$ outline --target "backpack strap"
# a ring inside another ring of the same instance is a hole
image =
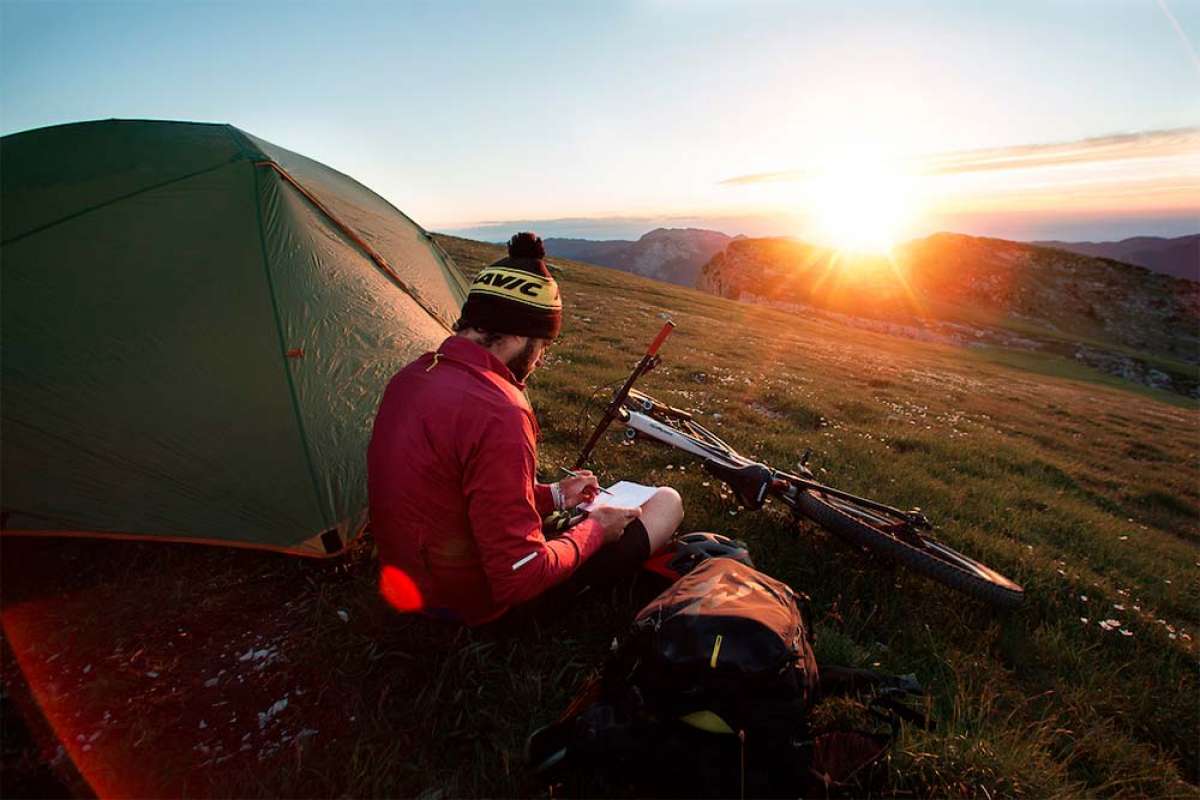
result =
[[[925,713],[917,711],[903,702],[900,698],[912,696],[910,694],[893,690],[885,690],[871,697],[868,703],[867,710],[871,715],[887,724],[893,729],[893,737],[898,731],[900,721],[920,726],[922,729],[931,731],[936,729],[936,722]]]
[[[921,726],[925,730],[935,730],[935,723],[926,713],[919,712],[903,701],[912,698],[923,698],[927,694],[915,676],[911,674],[898,676],[874,670],[822,664],[819,669],[821,698],[853,695],[866,696],[867,711],[877,719],[889,725],[895,737],[902,721]]]
[[[859,695],[889,690],[896,690],[913,695],[925,695],[924,689],[914,675],[908,674],[899,676],[874,670],[820,663],[818,667],[820,678],[820,697]]]

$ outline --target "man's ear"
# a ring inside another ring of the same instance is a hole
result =
[[[525,347],[528,341],[528,337],[511,334],[501,334],[501,338],[497,343],[497,349],[500,353],[504,354],[504,358],[509,358],[521,352]]]

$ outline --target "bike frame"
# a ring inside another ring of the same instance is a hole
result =
[[[631,438],[629,431],[652,438],[678,449],[704,459],[720,460],[729,466],[744,466],[754,462],[739,455],[729,445],[721,446],[716,444],[708,445],[696,437],[658,420],[644,413],[625,409],[624,413],[619,417],[626,427],[626,437]],[[720,440],[701,426],[690,424],[720,443]]]
[[[651,406],[678,418],[689,430],[685,431],[660,421],[649,414],[625,407],[617,417],[626,427],[626,437],[630,439],[640,436],[648,437],[705,460],[711,460],[733,468],[748,466],[757,463],[739,454],[730,446],[710,431],[692,420],[688,414],[670,408],[641,393],[631,393],[630,402]],[[772,485],[767,489],[790,505],[794,499],[787,490],[800,491],[816,491],[872,510],[891,517],[893,524],[906,525],[927,529],[931,526],[920,512],[908,512],[822,484],[814,480],[768,467],[772,475]]]
[[[668,323],[607,407],[575,465],[581,467],[612,422],[623,423],[627,442],[647,437],[702,460],[705,470],[732,488],[738,499],[751,509],[761,508],[768,494],[781,498],[795,520],[808,519],[860,548],[879,553],[945,585],[1003,608],[1014,608],[1022,602],[1024,589],[1000,573],[921,532],[933,528],[919,508],[905,511],[819,483],[807,465],[809,450],[799,460],[799,475],[778,470],[740,455],[734,448],[697,422],[691,413],[670,406],[632,388],[635,381],[660,362],[656,352],[673,327]]]

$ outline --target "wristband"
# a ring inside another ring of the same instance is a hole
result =
[[[565,510],[565,499],[559,482],[556,482],[549,485],[555,510],[560,511]]]

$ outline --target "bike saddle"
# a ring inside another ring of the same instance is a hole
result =
[[[709,473],[728,484],[734,491],[742,505],[749,509],[756,510],[762,507],[772,481],[772,471],[764,465],[755,463],[739,467],[731,467],[712,460],[705,460],[704,467]]]

